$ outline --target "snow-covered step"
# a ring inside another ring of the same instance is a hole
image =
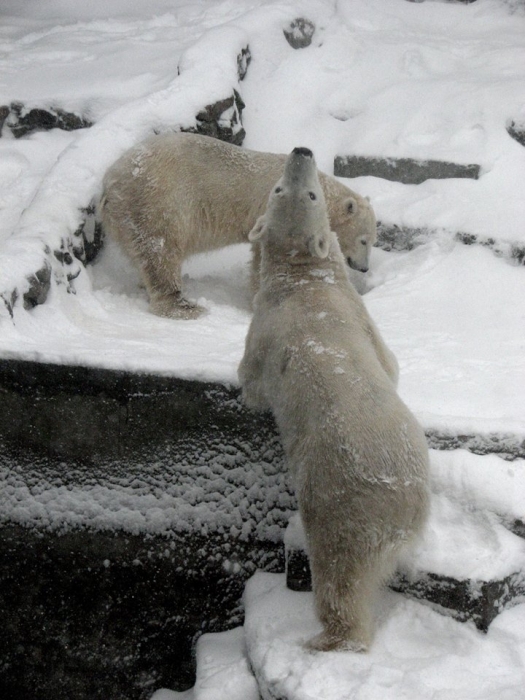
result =
[[[497,615],[525,596],[525,540],[504,526],[503,521],[519,533],[516,523],[522,522],[525,499],[525,462],[518,460],[511,464],[496,455],[478,456],[460,450],[455,452],[431,452],[432,472],[431,514],[424,534],[417,546],[401,560],[397,574],[390,584],[393,589],[427,601],[460,620],[472,620],[480,630],[486,630]],[[285,534],[288,587],[293,590],[306,591],[312,589],[303,529],[298,513],[291,519]]]
[[[480,172],[480,166],[476,164],[460,164],[452,162],[437,160],[420,160],[412,158],[393,158],[347,155],[343,156],[336,156],[334,160],[334,175],[341,177],[354,178],[362,176],[372,176],[406,184],[419,184],[429,179],[467,178],[478,179]]]
[[[246,614],[244,627],[247,651],[263,700],[349,700],[356,697],[365,700],[419,700],[426,698],[493,700],[498,697],[513,700],[523,697],[523,668],[519,649],[525,645],[525,605],[517,606],[501,615],[485,636],[472,625],[459,625],[452,618],[443,616],[417,601],[387,590],[382,594],[377,609],[375,638],[369,652],[365,654],[346,652],[312,653],[304,649],[303,643],[321,630],[314,613],[312,594],[294,592],[287,589],[284,575],[257,572],[247,583],[244,596]]]

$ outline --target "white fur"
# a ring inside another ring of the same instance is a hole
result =
[[[311,648],[322,650],[338,649],[367,650],[373,636],[373,603],[380,584],[392,573],[399,551],[420,532],[427,513],[428,452],[424,432],[396,393],[397,364],[346,275],[345,263],[335,234],[331,231],[322,190],[312,157],[291,153],[284,174],[270,196],[266,213],[259,219],[249,237],[260,242],[262,249],[261,282],[239,372],[245,402],[254,409],[272,409],[281,435],[287,461],[295,477],[298,501],[307,536],[316,608],[325,631],[308,643]]]
[[[181,267],[183,259],[192,254],[247,240],[247,235],[264,209],[271,188],[282,172],[286,156],[247,150],[206,136],[183,133],[171,133],[152,137],[125,153],[106,173],[99,212],[105,232],[119,242],[138,267],[150,297],[151,310],[156,314],[184,318],[194,318],[203,311],[183,298],[181,287]],[[337,233],[345,255],[356,269],[367,270],[370,250],[376,239],[376,224],[373,211],[367,200],[342,185],[332,177],[320,175],[327,200],[332,226]],[[254,265],[258,269],[259,261],[256,254]]]

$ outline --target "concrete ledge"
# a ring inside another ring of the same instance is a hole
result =
[[[62,700],[102,698],[146,700],[158,686],[183,690],[194,683],[193,646],[202,631],[220,631],[242,623],[241,597],[245,582],[256,570],[283,571],[284,560],[281,534],[295,504],[270,416],[256,416],[241,409],[237,391],[218,385],[95,369],[3,360],[0,365],[0,623],[5,631],[0,644],[2,699]]]
[[[182,690],[194,684],[194,671],[193,645],[202,632],[223,630],[242,623],[243,613],[240,603],[246,577],[224,569],[224,540],[199,536],[149,537],[81,530],[61,534],[12,526],[0,527],[0,616],[3,633],[0,640],[0,684],[3,700],[29,698],[33,700],[110,698],[114,700],[147,699],[157,687],[167,687]],[[242,562],[250,559],[253,545],[245,544],[234,549]],[[278,561],[275,544],[267,544],[267,564]],[[265,568],[264,558],[257,557],[253,564]]]

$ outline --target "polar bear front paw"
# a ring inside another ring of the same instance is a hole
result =
[[[179,294],[174,295],[159,297],[151,299],[150,304],[150,311],[154,314],[163,317],[182,320],[188,320],[197,319],[207,311],[205,308],[189,301]]]

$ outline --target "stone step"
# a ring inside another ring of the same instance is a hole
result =
[[[433,160],[421,160],[410,158],[392,158],[346,155],[344,156],[336,156],[334,160],[334,175],[338,177],[354,178],[364,176],[372,176],[406,184],[419,184],[429,179],[438,179],[461,178],[478,179],[480,175],[480,166],[476,164],[459,164],[447,161]]]
[[[0,624],[5,633],[0,639],[0,688],[13,688],[29,698],[33,687],[58,700],[85,700],[100,695],[148,700],[155,687],[187,688],[194,683],[193,640],[204,631],[217,632],[242,623],[241,598],[245,581],[258,569],[284,571],[284,555],[281,536],[294,502],[275,429],[268,417],[248,413],[239,402],[238,391],[219,385],[123,372],[12,361],[0,363]]]
[[[390,588],[433,605],[436,609],[461,621],[472,620],[478,629],[485,631],[498,614],[520,601],[525,595],[525,540],[505,527],[494,513],[480,511],[455,501],[442,493],[433,493],[430,518],[422,538],[414,550],[403,556],[394,577],[389,583]],[[286,579],[288,588],[297,591],[311,591],[311,579],[305,536],[299,514],[295,514],[291,519],[285,534]]]

